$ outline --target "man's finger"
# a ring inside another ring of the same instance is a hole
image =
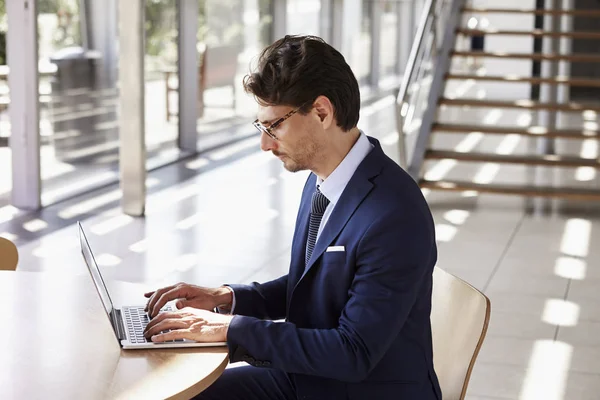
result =
[[[150,321],[147,325],[145,329],[145,331],[147,331],[157,324],[161,322],[166,319],[178,319],[182,317],[177,313],[175,312],[164,312],[162,313],[161,313]]]
[[[148,302],[147,309],[146,311],[150,314],[151,317],[155,316],[160,310],[165,304],[159,306],[155,314],[153,314],[153,311],[156,307],[162,297],[166,293],[168,293],[173,291],[179,289],[179,287],[175,285],[166,287],[156,291],[152,296]]]
[[[155,292],[156,291],[152,291],[150,292],[144,293],[144,296],[148,298],[152,296]]]
[[[145,310],[146,311],[152,310],[154,306],[154,304],[157,300],[160,295],[165,292],[171,290],[171,289],[176,286],[169,286],[157,290],[152,293],[147,303]]]
[[[153,318],[157,315],[167,302],[174,300],[181,297],[181,291],[184,290],[180,287],[174,287],[169,291],[162,293],[158,299],[157,299],[152,308],[148,311],[151,318]]]
[[[153,335],[151,338],[152,342],[163,342],[172,340],[185,339],[193,340],[191,335],[192,335],[189,329],[177,329],[166,333]]]
[[[166,319],[146,330],[144,334],[145,337],[148,338],[154,335],[159,334],[163,331],[169,330],[180,329],[185,329],[189,327],[189,323],[186,322],[180,319]]]

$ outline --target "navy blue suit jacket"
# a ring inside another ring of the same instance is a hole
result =
[[[433,219],[422,193],[412,178],[384,153],[377,139],[369,138],[374,147],[357,169],[336,205],[317,242],[309,265],[305,267],[305,255],[311,198],[315,188],[315,175],[311,174],[304,187],[293,239],[291,263],[288,275],[263,284],[232,285],[236,298],[235,316],[230,325],[227,338],[231,362],[244,361],[258,367],[275,368],[288,373],[299,399],[313,399],[442,400],[441,393],[433,365],[430,318],[433,269],[437,256]],[[326,252],[328,246],[345,246],[345,252]],[[270,321],[285,318],[285,322]]]

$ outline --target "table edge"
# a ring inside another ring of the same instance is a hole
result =
[[[217,380],[221,376],[223,372],[226,368],[229,362],[229,356],[226,352],[223,362],[208,375],[203,379],[194,384],[171,396],[166,398],[165,400],[189,400],[200,393],[205,390]]]

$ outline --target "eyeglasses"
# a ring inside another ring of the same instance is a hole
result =
[[[259,132],[264,133],[274,140],[279,140],[272,131],[277,128],[282,123],[296,113],[310,102],[306,102],[299,107],[289,112],[282,117],[277,120],[269,126],[267,127],[260,123],[257,118],[253,123],[253,125]]]

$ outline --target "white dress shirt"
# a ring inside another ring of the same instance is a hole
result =
[[[366,135],[361,131],[358,139],[347,155],[333,172],[324,181],[317,177],[316,184],[319,188],[322,194],[330,201],[323,215],[319,228],[315,244],[318,242],[319,237],[331,214],[343,192],[358,167],[370,152],[374,146],[369,141]]]

